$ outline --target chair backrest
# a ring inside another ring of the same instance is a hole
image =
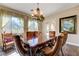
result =
[[[14,36],[16,47],[20,55],[21,55],[25,56],[27,52],[23,47],[21,42],[22,42],[19,35],[15,35],[17,36]]]
[[[32,39],[34,32],[27,32],[27,40],[28,40]]]
[[[62,46],[62,43],[61,36],[58,36],[56,40],[55,45],[53,47],[52,55],[54,56],[59,54],[59,52]]]
[[[51,38],[55,37],[56,34],[55,31],[49,31],[49,38],[53,39]]]
[[[66,43],[68,35],[69,34],[65,31],[61,33],[62,41],[62,46]]]
[[[45,55],[50,56],[54,56],[58,55],[59,52],[62,46],[62,43],[61,36],[58,36],[56,39],[56,41],[53,47],[49,50],[48,51],[47,55],[46,53]]]
[[[52,55],[57,55],[62,47],[66,42],[68,35],[69,34],[65,31],[66,32],[62,32],[62,34],[58,36],[57,40],[56,41],[55,45],[53,49],[55,49],[52,51],[54,51]]]

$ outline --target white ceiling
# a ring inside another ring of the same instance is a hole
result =
[[[43,12],[45,16],[47,16],[51,14],[54,14],[61,11],[74,7],[78,5],[79,5],[79,4],[75,3],[39,3],[39,6],[40,8]],[[5,5],[3,6],[9,7],[13,9],[21,11],[26,13],[31,14],[31,9],[35,9],[37,6],[37,4],[35,3],[0,3],[0,5]]]

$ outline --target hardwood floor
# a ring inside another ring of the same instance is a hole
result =
[[[67,44],[63,46],[63,51],[65,56],[79,56],[79,47]]]
[[[2,47],[1,49],[0,47],[0,56],[7,56],[15,52],[15,48],[14,47],[12,48],[6,50],[8,51],[3,51]]]
[[[67,44],[63,46],[64,57],[65,56],[79,56],[79,47]],[[0,48],[0,56],[18,56],[19,55],[16,51],[15,49],[11,50],[10,51],[5,53],[6,52],[3,52]],[[61,53],[60,51],[60,56],[62,56]]]

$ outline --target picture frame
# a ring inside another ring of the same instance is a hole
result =
[[[77,22],[77,15],[72,15],[74,16],[64,17],[59,19],[59,31],[60,33],[64,31],[66,31],[71,34],[76,34]]]

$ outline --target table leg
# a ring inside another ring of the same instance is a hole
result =
[[[32,56],[32,49],[30,47],[30,56]]]

